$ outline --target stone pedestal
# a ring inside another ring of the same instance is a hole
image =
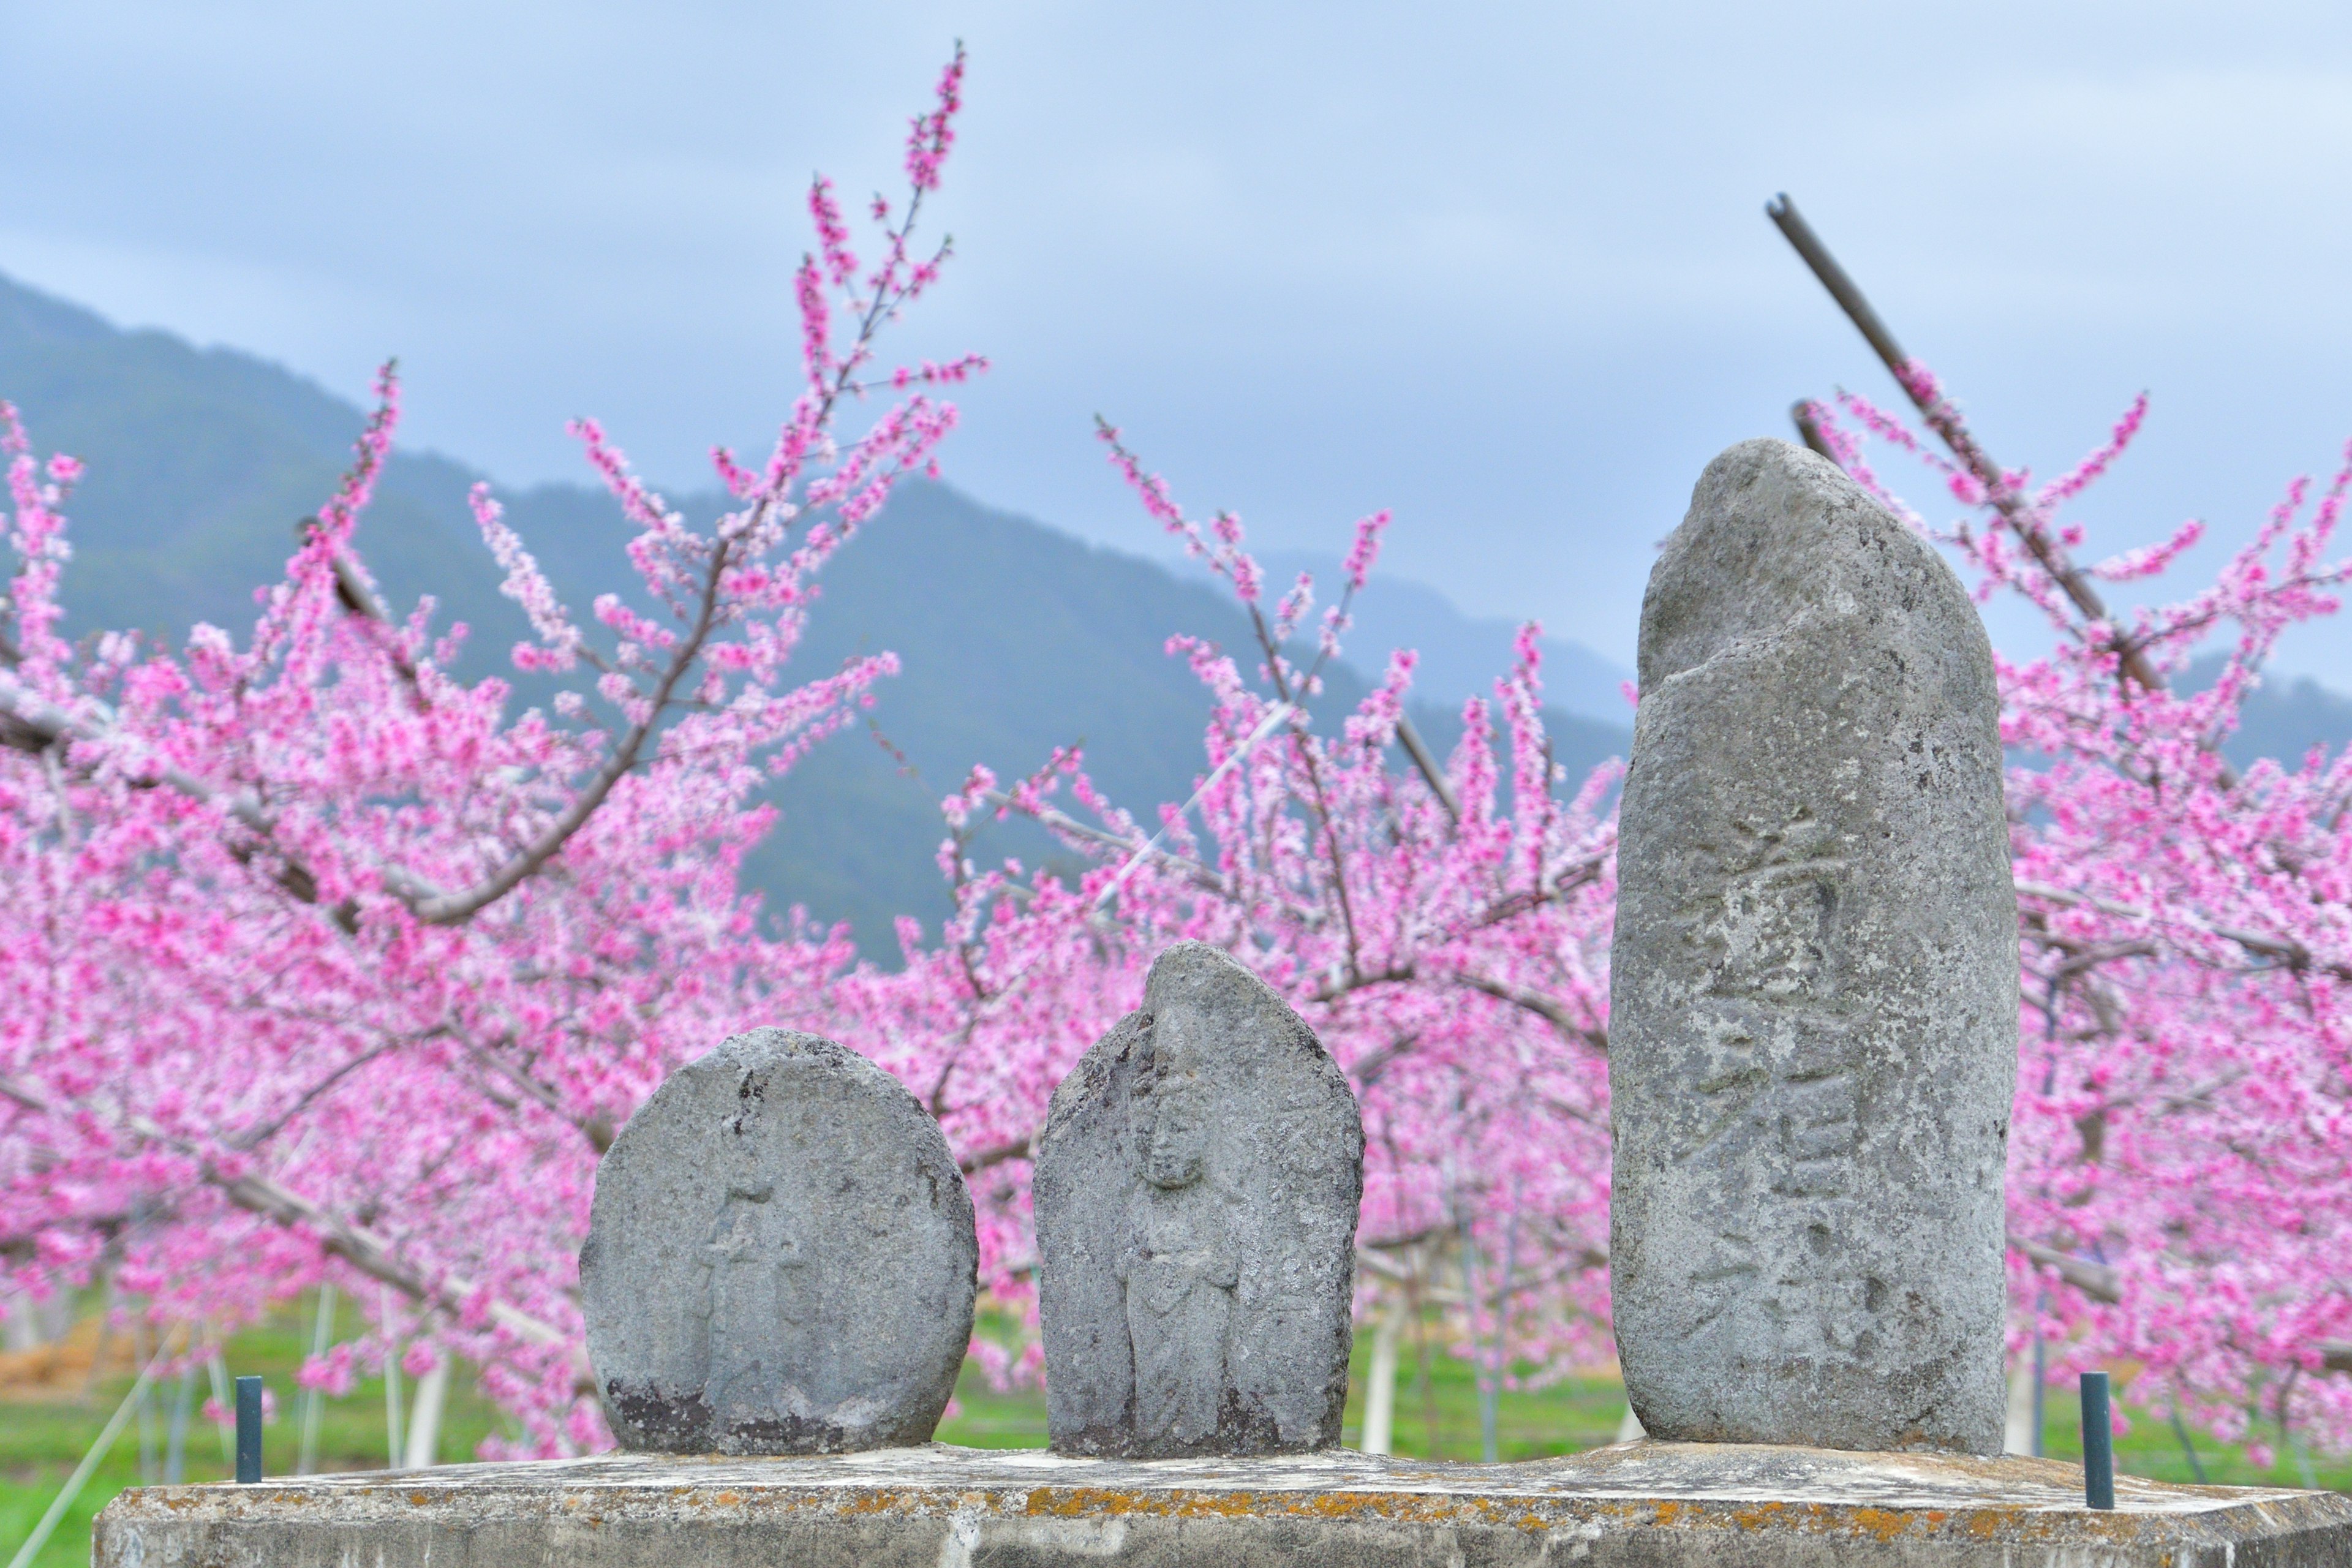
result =
[[[1450,1465],[1351,1453],[1144,1462],[1064,1458],[1038,1450],[977,1451],[941,1445],[815,1458],[697,1458],[648,1455],[125,1491],[96,1525],[97,1568],[488,1568],[542,1563],[578,1568],[970,1568],[1116,1563],[1299,1568],[1587,1563],[1596,1568],[2336,1568],[2352,1561],[2352,1497],[2284,1489],[2172,1487],[2119,1477],[2115,1511],[2084,1509],[2078,1469],[2053,1461],[1864,1454],[1798,1447],[1641,1442],[1558,1459],[1502,1466]]]

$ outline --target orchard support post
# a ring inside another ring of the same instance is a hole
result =
[[[2093,1510],[2112,1510],[2115,1506],[2115,1495],[2109,1374],[2103,1371],[2084,1373],[2081,1380],[2082,1437],[2084,1470],[2085,1500]]]

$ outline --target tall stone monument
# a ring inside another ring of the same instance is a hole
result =
[[[1149,1458],[1307,1450],[1337,1445],[1348,1384],[1354,1231],[1362,1184],[1363,1129],[1349,1084],[1302,1019],[1272,990],[1217,948],[1189,941],[1162,952],[1148,975],[1143,1008],[1124,1017],[1088,1051],[1055,1093],[1037,1152],[1033,1193],[1040,1259],[1040,1304],[1053,1447],[1063,1453]]]
[[[977,1252],[973,1206],[939,1125],[894,1079],[859,1056],[819,1037],[766,1027],[738,1036],[672,1074],[625,1126],[598,1167],[589,1239],[579,1258],[588,1347],[608,1416],[624,1447],[676,1453],[775,1454],[833,1453],[929,1441],[951,1393],[971,1332]]]
[[[1778,440],[1735,445],[1710,463],[1652,572],[1641,617],[1639,712],[1622,809],[1612,997],[1612,1286],[1616,1333],[1630,1401],[1649,1433],[1661,1439],[2000,1453],[2003,1430],[2003,1156],[2016,1068],[2019,976],[1996,695],[1989,640],[1966,593],[1939,556],[1829,462]]]

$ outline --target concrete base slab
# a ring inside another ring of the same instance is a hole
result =
[[[97,1568],[486,1568],[561,1563],[575,1568],[1022,1568],[1087,1563],[1489,1566],[1576,1563],[1600,1568],[2338,1568],[2352,1563],[2352,1497],[2268,1489],[2175,1487],[2119,1477],[2115,1511],[2087,1510],[2077,1468],[2046,1461],[1641,1441],[1553,1460],[1496,1466],[1455,1465],[1339,1452],[1281,1458],[1116,1461],[934,1446],[842,1456],[751,1459],[638,1455],[124,1491],[96,1521]]]

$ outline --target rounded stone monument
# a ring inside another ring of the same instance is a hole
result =
[[[1362,1186],[1363,1127],[1345,1076],[1284,999],[1223,952],[1198,942],[1174,944],[1150,968],[1143,1007],[1115,1024],[1055,1089],[1038,1149],[1033,1192],[1040,1261],[1040,1301],[1052,1447],[1064,1453],[1148,1458],[1310,1450],[1338,1444],[1348,1384],[1354,1232]]]
[[[1622,806],[1611,1015],[1613,1320],[1630,1403],[1653,1437],[1875,1450],[1937,1448],[1997,1456],[2003,1434],[2004,1145],[2018,1058],[2018,942],[1992,658],[1985,630],[1957,577],[1935,551],[1829,462],[1780,441],[1753,439],[1715,458],[1652,571],[1640,626],[1640,704]]]
[[[778,1027],[742,1033],[672,1074],[628,1122],[600,1163],[580,1272],[589,1352],[614,1433],[625,1448],[677,1453],[829,1454],[929,1441],[951,1393],[971,1333],[977,1253],[973,1207],[939,1124],[884,1070],[829,1040]]]

